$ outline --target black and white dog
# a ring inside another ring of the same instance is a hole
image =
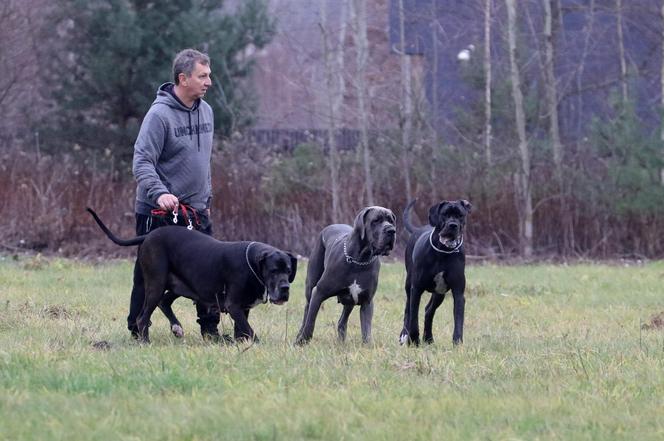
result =
[[[444,201],[431,207],[429,211],[429,226],[415,227],[410,223],[409,214],[416,200],[412,200],[404,210],[403,219],[405,228],[411,235],[408,241],[405,256],[405,264],[407,273],[405,287],[406,299],[403,328],[400,335],[400,344],[411,343],[418,345],[420,341],[418,321],[418,314],[421,298],[424,291],[431,292],[432,296],[425,309],[424,330],[424,340],[428,343],[433,343],[432,323],[435,312],[442,302],[447,291],[451,289],[454,302],[454,321],[453,344],[462,343],[465,301],[465,259],[463,243],[463,237],[466,218],[471,209],[471,203],[465,200]]]

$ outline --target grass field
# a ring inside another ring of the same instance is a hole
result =
[[[365,440],[664,440],[664,329],[641,329],[654,315],[664,311],[664,262],[639,265],[509,266],[469,266],[464,346],[456,348],[451,345],[452,318],[450,298],[441,305],[434,323],[435,344],[418,348],[401,347],[396,343],[402,320],[404,271],[401,264],[383,265],[374,318],[374,344],[361,345],[358,311],[351,316],[347,344],[337,344],[334,327],[341,308],[333,299],[324,304],[311,345],[301,348],[291,345],[302,317],[305,262],[301,266],[287,306],[257,306],[249,319],[261,339],[260,345],[223,346],[206,343],[200,338],[191,301],[180,299],[174,305],[187,333],[183,341],[173,338],[161,313],[154,314],[150,346],[139,346],[130,339],[125,320],[129,297],[131,266],[126,260],[97,265],[72,261],[0,257],[0,440]],[[227,315],[222,320],[227,331],[232,325]]]

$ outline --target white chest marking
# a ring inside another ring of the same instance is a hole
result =
[[[361,287],[357,282],[355,279],[354,281],[348,288],[350,293],[353,298],[354,301],[357,305],[358,301],[358,295],[362,292],[362,288]]]
[[[445,294],[447,290],[447,286],[444,279],[444,272],[439,272],[434,276],[435,288],[435,292],[441,294]]]

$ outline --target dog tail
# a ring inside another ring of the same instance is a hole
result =
[[[121,239],[115,236],[106,226],[98,216],[95,211],[88,207],[86,209],[92,216],[101,229],[112,241],[118,245],[123,246],[133,246],[141,244],[145,239],[146,235],[138,236],[132,239],[126,239],[128,240]]]
[[[404,210],[403,215],[403,222],[405,227],[408,232],[412,234],[412,233],[416,232],[417,228],[412,225],[410,221],[410,211],[414,205],[416,203],[417,199],[412,199]]]

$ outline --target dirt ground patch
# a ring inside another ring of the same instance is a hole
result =
[[[641,329],[649,330],[664,329],[664,311],[654,315],[650,318],[649,322],[643,324]]]

